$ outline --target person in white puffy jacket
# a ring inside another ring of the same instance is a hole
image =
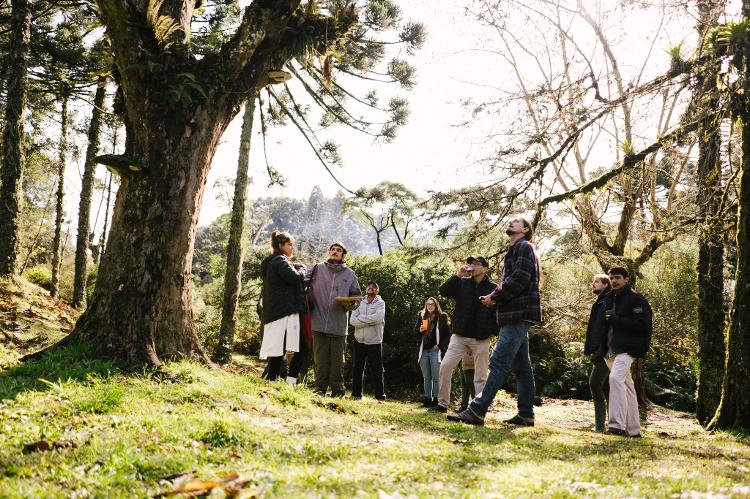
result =
[[[382,345],[385,320],[385,303],[379,294],[379,285],[373,281],[368,281],[366,288],[366,299],[362,300],[357,307],[351,312],[350,323],[355,329],[353,347],[354,358],[353,373],[352,398],[361,398],[364,373],[365,361],[369,364],[370,374],[376,400],[382,400],[386,398],[384,390],[383,365]]]

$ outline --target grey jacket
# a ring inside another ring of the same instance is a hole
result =
[[[383,341],[383,337],[385,318],[385,303],[378,294],[370,304],[365,296],[357,308],[352,311],[350,319],[350,324],[355,327],[354,336],[356,341],[360,343],[368,345],[381,344]]]
[[[347,307],[334,299],[338,297],[361,296],[361,288],[353,271],[343,263],[335,264],[325,262],[316,264],[307,271],[307,278],[313,278],[310,282],[313,296],[314,308],[311,314],[313,332],[314,331],[336,336],[347,336]]]

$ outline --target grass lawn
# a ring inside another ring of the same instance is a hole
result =
[[[500,422],[513,414],[514,401],[507,395],[500,398],[482,429],[448,422],[443,415],[426,412],[413,403],[321,398],[308,390],[260,380],[252,362],[229,372],[186,362],[168,364],[172,380],[149,373],[123,375],[110,364],[86,360],[73,346],[40,360],[7,367],[0,375],[0,497],[147,497],[170,491],[174,487],[201,484],[188,479],[216,479],[235,472],[242,479],[212,490],[211,497],[299,497],[303,496],[424,497],[577,497],[581,496],[638,497],[750,497],[750,439],[726,433],[705,433],[691,416],[659,409],[650,413],[641,440],[592,433],[593,408],[588,402],[547,400],[538,410],[536,428],[516,428]],[[24,448],[41,440],[50,445],[48,450]]]

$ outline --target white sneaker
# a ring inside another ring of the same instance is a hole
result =
[[[297,382],[297,378],[291,377],[287,377],[285,382],[291,386],[296,386]]]

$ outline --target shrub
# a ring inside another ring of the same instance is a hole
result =
[[[41,287],[49,291],[51,288],[51,269],[47,266],[38,265],[26,270],[23,275],[28,281]]]
[[[349,263],[362,286],[371,279],[379,283],[381,296],[386,304],[386,314],[383,353],[387,393],[416,392],[423,382],[417,359],[419,340],[413,330],[416,319],[416,313],[421,310],[427,297],[434,296],[439,300],[444,309],[449,309],[447,300],[439,298],[438,287],[454,272],[454,265],[445,257],[411,255],[405,250],[398,248],[387,252],[381,257],[359,256],[350,259]],[[365,384],[369,383],[369,376],[365,375]],[[347,368],[350,369],[351,361],[347,361]]]

